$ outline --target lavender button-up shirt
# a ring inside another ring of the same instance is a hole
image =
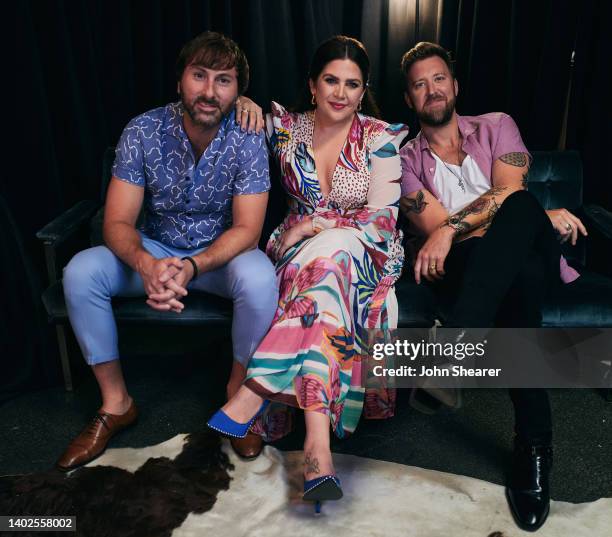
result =
[[[462,150],[474,160],[486,178],[491,182],[493,163],[502,155],[514,152],[529,153],[524,144],[517,126],[513,119],[505,113],[491,113],[478,116],[457,116],[459,130],[462,137]],[[425,189],[429,191],[441,202],[441,197],[434,184],[434,178],[436,170],[436,161],[429,148],[428,142],[421,132],[400,150],[400,155],[402,163],[402,195],[405,196],[418,190]],[[568,265],[565,259],[561,256],[560,263],[560,277],[566,283],[573,281],[579,276],[578,272]]]

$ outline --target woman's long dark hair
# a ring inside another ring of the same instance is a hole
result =
[[[306,83],[292,111],[301,112],[314,109],[315,105],[311,103],[312,96],[309,85],[308,80],[316,81],[326,65],[334,60],[349,59],[356,63],[360,70],[365,88],[365,93],[362,100],[362,108],[361,113],[378,118],[380,118],[380,112],[369,87],[370,67],[369,57],[363,44],[356,39],[347,36],[339,35],[330,38],[322,43],[315,52],[312,60]]]

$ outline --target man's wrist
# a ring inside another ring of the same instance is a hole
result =
[[[154,259],[152,255],[145,250],[138,250],[134,257],[134,267],[133,267],[135,271],[141,274],[143,272],[145,265]]]
[[[449,236],[451,239],[456,237],[462,233],[461,229],[449,218],[440,225],[439,228],[442,232]]]
[[[190,256],[185,256],[181,258],[181,261],[192,267],[192,275],[190,281],[195,279],[199,276],[199,272],[200,272],[197,264],[194,258]]]
[[[196,264],[197,270],[198,275],[201,275],[209,270],[210,270],[209,265],[209,258],[207,255],[206,251],[197,254],[199,255],[194,255],[190,256]]]

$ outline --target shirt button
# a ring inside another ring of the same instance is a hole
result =
[[[189,204],[191,200],[187,198],[185,201],[186,204]]]
[[[187,217],[191,217],[192,212],[191,214],[191,212],[187,212],[186,215]]]
[[[193,237],[188,237],[188,241],[191,242],[193,242]]]
[[[188,176],[186,176],[184,177],[185,181],[190,181],[191,178]]]

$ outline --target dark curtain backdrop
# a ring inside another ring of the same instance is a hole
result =
[[[115,144],[124,126],[133,116],[176,99],[174,61],[183,43],[203,30],[220,30],[235,39],[248,55],[252,73],[248,95],[268,109],[271,99],[290,105],[304,81],[310,58],[319,41],[340,32],[364,40],[373,64],[372,87],[380,103],[384,120],[409,122],[415,135],[415,124],[403,102],[399,61],[403,52],[420,40],[435,40],[453,51],[460,86],[459,111],[467,115],[499,110],[514,116],[530,149],[554,149],[559,147],[572,77],[567,136],[569,146],[583,151],[588,200],[611,199],[607,185],[610,175],[598,175],[597,158],[604,154],[602,111],[610,90],[601,84],[609,64],[603,50],[604,27],[610,19],[607,0],[363,0],[25,0],[2,7],[5,35],[16,35],[4,45],[5,56],[15,59],[18,84],[11,86],[14,97],[6,102],[15,117],[9,161],[21,163],[18,170],[5,173],[0,185],[6,203],[4,221],[11,222],[14,240],[3,247],[2,265],[15,286],[27,288],[28,292],[8,294],[2,320],[10,330],[22,369],[1,377],[0,395],[26,386],[41,371],[43,381],[56,381],[58,370],[54,335],[44,323],[37,298],[46,282],[41,248],[33,233],[82,198],[97,199],[104,148]],[[0,359],[6,363],[16,357],[6,349]],[[573,49],[576,53],[573,74],[570,63]]]
[[[570,64],[580,3],[573,0],[521,0],[492,2],[472,0],[461,2],[456,34],[457,77],[463,81],[459,105],[475,115],[493,110],[503,110],[512,115],[519,125],[526,144],[531,149],[552,149],[558,146],[569,86]]]
[[[610,21],[612,21],[612,3],[607,0],[594,0],[585,4],[579,15],[578,33],[576,39],[575,55],[568,121],[568,147],[580,150],[583,158],[585,185],[584,195],[586,199],[597,203],[612,211],[612,167],[610,163],[610,149],[612,145],[612,118],[610,74],[612,64],[610,48]]]
[[[389,2],[385,0],[364,1],[362,35],[375,65],[374,76],[385,118],[400,119],[417,128],[414,120],[405,109],[401,92],[403,81],[398,65],[402,53],[421,40],[438,42],[452,52],[455,62],[455,73],[459,83],[458,111],[466,116],[501,110],[512,115],[517,122],[528,147],[534,150],[557,148],[566,107],[570,76],[570,63],[582,4],[572,0],[399,0]]]
[[[5,277],[0,278],[0,295],[2,299],[2,316],[0,320],[0,355],[2,359],[2,373],[0,377],[0,403],[10,397],[18,394],[26,387],[31,387],[46,382],[53,377],[53,352],[48,352],[46,318],[40,298],[42,290],[31,258],[26,254],[21,234],[3,197],[0,195],[0,228],[3,232],[0,236],[0,255],[7,270]]]

